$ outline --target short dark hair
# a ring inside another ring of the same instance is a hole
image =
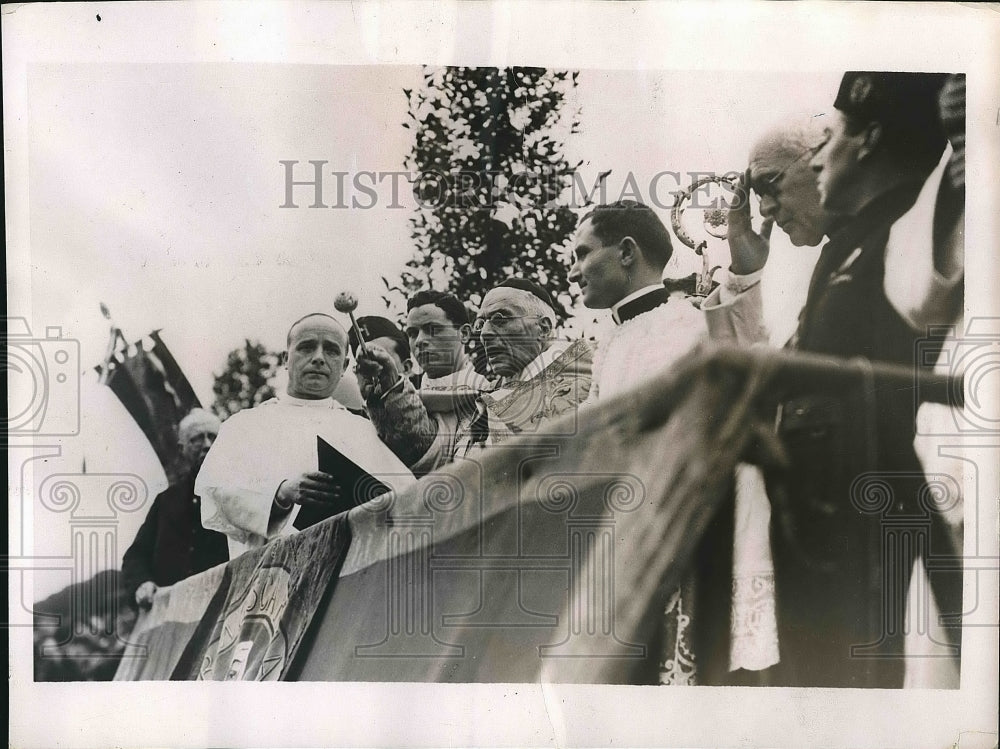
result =
[[[635,240],[646,259],[656,266],[662,268],[671,258],[673,249],[669,234],[664,224],[653,210],[644,204],[630,200],[623,200],[595,207],[580,220],[580,225],[590,219],[595,235],[605,244],[617,242],[628,236]]]
[[[469,323],[468,311],[465,306],[456,296],[451,293],[433,290],[421,290],[407,300],[407,313],[415,308],[431,304],[441,309],[449,321],[457,328]]]

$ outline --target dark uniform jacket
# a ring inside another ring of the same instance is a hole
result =
[[[913,388],[877,390],[869,383],[848,392],[807,395],[782,403],[778,427],[792,466],[785,477],[768,488],[773,506],[772,545],[775,567],[782,683],[805,686],[900,687],[903,679],[903,614],[915,556],[950,552],[949,537],[939,513],[928,512],[925,478],[913,447],[917,399]],[[933,364],[934,355],[915,357],[921,335],[909,327],[887,299],[884,290],[884,263],[890,228],[914,204],[920,185],[892,190],[865,209],[853,222],[832,236],[817,262],[792,348],[813,353],[891,363],[911,367]],[[939,601],[952,605],[949,594],[935,589]]]
[[[133,543],[124,554],[122,568],[123,579],[129,594],[129,601],[134,602],[135,592],[143,582],[151,580],[158,586],[168,586],[219,564],[227,562],[229,557],[227,537],[223,534],[202,528],[200,502],[194,495],[194,479],[192,477],[170,487],[156,497]]]

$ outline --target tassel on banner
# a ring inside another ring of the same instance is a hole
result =
[[[152,446],[171,484],[180,480],[178,428],[181,419],[193,408],[200,408],[201,404],[189,382],[160,336],[160,330],[155,330],[145,338],[130,344],[112,319],[107,306],[101,303],[101,312],[111,324],[108,345],[103,363],[96,368],[101,383],[108,386],[140,427]]]

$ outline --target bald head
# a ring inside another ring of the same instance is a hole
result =
[[[770,129],[755,142],[750,154],[751,186],[760,198],[761,215],[774,220],[796,246],[817,246],[832,227],[833,215],[822,209],[814,172],[810,166],[810,158],[816,148],[823,140],[823,132],[817,119],[798,119],[785,122]]]
[[[315,312],[306,315],[295,321],[290,327],[286,336],[286,348],[291,345],[293,334],[297,327],[309,321],[313,318],[322,318],[343,331],[343,326],[334,318],[328,314]],[[316,321],[321,324],[323,321]]]
[[[288,394],[294,397],[312,400],[330,397],[338,385],[346,364],[348,335],[342,325],[330,316],[322,313],[313,313],[300,319],[293,324],[288,332],[286,365],[289,375]]]

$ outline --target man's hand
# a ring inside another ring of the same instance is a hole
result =
[[[144,610],[149,610],[152,605],[154,596],[158,588],[156,584],[152,581],[146,581],[139,586],[135,594],[135,600],[139,607]]]
[[[381,347],[368,345],[369,356],[362,349],[358,351],[356,369],[359,387],[362,397],[367,401],[373,396],[388,392],[398,381],[400,376],[391,355]]]
[[[296,504],[305,505],[326,505],[339,501],[340,497],[340,490],[335,481],[334,477],[325,473],[316,471],[305,473],[295,478],[283,481],[279,486],[275,496],[276,502],[280,508],[290,510],[292,505]]]
[[[727,235],[731,256],[730,271],[736,275],[746,275],[756,272],[765,266],[769,254],[769,240],[774,221],[768,217],[762,224],[760,235],[752,230],[749,194],[750,172],[748,168],[735,185],[734,201],[728,212],[728,228]]]

